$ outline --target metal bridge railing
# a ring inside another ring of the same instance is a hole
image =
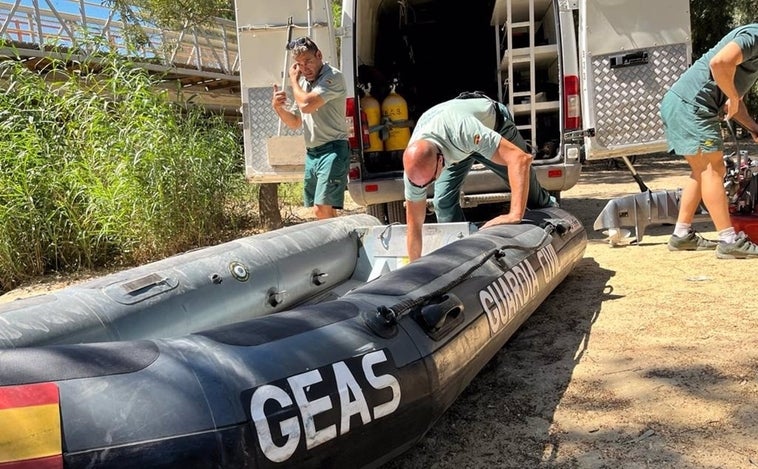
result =
[[[94,44],[86,38],[96,37],[105,41],[103,47],[112,48],[124,55],[131,57],[138,63],[141,59],[150,64],[158,62],[167,68],[185,68],[231,76],[239,76],[239,62],[236,25],[234,21],[218,19],[213,27],[191,28],[181,31],[169,31],[143,25],[146,43],[138,48],[131,47],[127,44],[124,23],[118,19],[118,13],[99,4],[81,0],[15,0],[14,2],[0,1],[0,38],[10,42],[20,54],[42,56],[49,46],[59,46],[85,50]]]

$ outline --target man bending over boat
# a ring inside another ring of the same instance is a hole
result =
[[[491,99],[480,93],[463,93],[457,98],[436,105],[422,114],[418,120],[403,156],[407,227],[407,250],[410,261],[419,258],[423,249],[422,230],[426,214],[427,187],[434,182],[434,204],[437,223],[465,221],[460,202],[460,189],[474,162],[479,162],[502,178],[511,192],[510,210],[488,221],[483,228],[499,224],[520,222],[527,208],[541,208],[557,204],[554,198],[541,186],[531,165],[533,159],[506,106]]]

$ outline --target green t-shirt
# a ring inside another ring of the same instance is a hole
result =
[[[301,113],[306,147],[313,148],[335,140],[347,140],[348,136],[345,113],[346,93],[346,86],[343,74],[337,69],[324,62],[318,77],[310,84],[302,75],[298,84],[307,92],[313,91],[320,95],[326,103],[313,113]],[[297,106],[293,106],[293,111],[297,111]]]
[[[467,158],[475,152],[488,159],[492,158],[496,151],[502,137],[499,133],[494,130],[496,118],[493,102],[484,98],[474,98],[472,99],[454,99],[435,105],[421,115],[416,124],[410,139],[409,144],[421,139],[430,141],[438,146],[443,154],[445,168]],[[405,200],[417,201],[426,199],[426,189],[412,186],[404,174]]]
[[[749,91],[758,78],[758,24],[748,24],[734,29],[722,38],[715,46],[694,62],[690,68],[686,70],[671,88],[673,92],[687,102],[701,105],[715,114],[723,107],[726,102],[727,98],[715,82],[711,74],[709,62],[720,50],[730,42],[734,42],[740,47],[743,57],[743,61],[736,69],[734,80],[735,87],[742,98]]]

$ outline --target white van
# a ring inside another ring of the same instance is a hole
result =
[[[283,83],[288,32],[294,37],[311,35],[329,61],[343,71],[348,85],[346,118],[351,134],[352,156],[348,188],[351,198],[388,223],[404,221],[401,149],[385,145],[395,130],[410,126],[427,108],[467,91],[480,91],[508,105],[525,140],[530,143],[535,157],[533,165],[541,184],[556,196],[577,184],[583,157],[589,160],[654,153],[666,149],[657,106],[665,91],[690,64],[691,44],[688,0],[472,0],[464,3],[439,0],[342,0],[340,28],[334,28],[330,1],[274,0],[236,3],[240,54],[246,167],[248,179],[258,182],[301,181],[304,150],[302,136],[283,127],[270,107],[272,83]],[[464,185],[460,200],[464,208],[510,200],[503,181],[491,172],[475,165]],[[377,121],[371,122],[372,110],[361,107],[365,88],[381,104],[393,88],[405,100],[407,115],[392,107]]]

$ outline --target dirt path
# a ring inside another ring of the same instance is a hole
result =
[[[610,198],[640,192],[628,170],[609,169],[603,162],[586,166],[580,184],[563,195],[562,207],[582,219],[590,239],[583,261],[542,305],[417,446],[385,468],[531,468],[536,467],[587,468],[758,468],[758,336],[757,261],[718,261],[712,252],[671,253],[665,248],[672,226],[648,227],[640,245],[612,248],[593,227],[595,219]],[[638,162],[635,166],[650,190],[677,189],[686,177],[686,162],[663,156]],[[705,234],[715,237],[711,222],[696,225]]]

